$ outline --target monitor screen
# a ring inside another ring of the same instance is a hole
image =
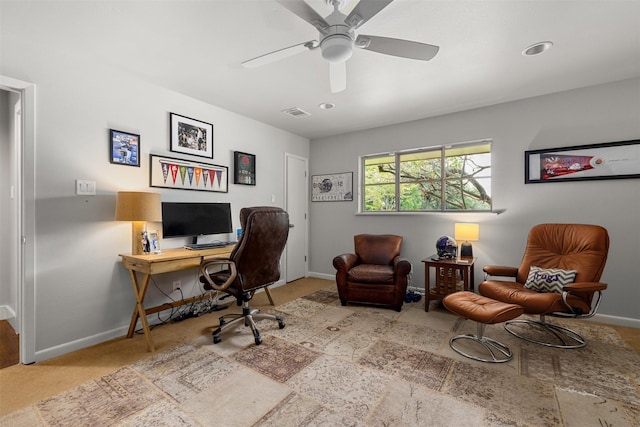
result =
[[[229,233],[233,232],[230,203],[200,203],[178,202],[162,202],[162,220],[163,238],[209,235],[218,234]]]

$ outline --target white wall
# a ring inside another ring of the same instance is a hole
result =
[[[480,241],[473,244],[474,254],[479,258],[476,270],[476,284],[482,280],[481,267],[488,264],[518,265],[522,255],[528,230],[537,223],[552,222],[591,223],[605,226],[610,233],[611,247],[602,281],[609,284],[600,309],[601,314],[636,320],[635,325],[640,326],[640,291],[638,269],[640,262],[640,179],[544,184],[524,184],[524,151],[529,150],[636,139],[640,139],[640,78],[545,96],[417,121],[316,140],[311,143],[311,174],[354,171],[357,176],[359,155],[488,138],[493,138],[492,161],[492,185],[494,209],[505,209],[503,214],[432,214],[397,216],[356,216],[357,202],[315,202],[310,205],[310,271],[322,275],[335,275],[331,260],[336,254],[352,251],[354,233],[393,233],[405,236],[402,253],[413,263],[413,282],[420,287],[424,287],[424,267],[421,260],[435,252],[435,240],[442,235],[452,235],[455,222],[480,222]]]
[[[131,225],[114,221],[115,195],[118,190],[140,190],[161,192],[163,201],[231,201],[235,227],[240,208],[249,205],[284,205],[284,152],[309,158],[309,140],[150,84],[119,71],[117,67],[107,68],[68,54],[63,47],[54,53],[35,43],[15,39],[3,46],[0,74],[35,83],[37,87],[36,172],[36,361],[125,334],[134,304],[131,284],[117,254],[131,252]],[[183,156],[169,151],[169,111],[214,124],[214,158],[211,163],[228,166],[230,174],[229,193],[216,193],[149,188],[149,153],[207,161],[202,158]],[[110,164],[108,145],[110,128],[141,134],[141,168]],[[257,155],[257,186],[234,185],[232,177],[232,153],[235,149]],[[195,270],[159,276],[155,281],[165,292],[176,278],[180,278],[186,291],[191,294],[189,283],[197,290]],[[75,196],[75,179],[96,180],[97,196]],[[151,284],[147,300],[147,306],[167,300]],[[180,246],[187,240],[172,239],[161,242],[163,247]]]

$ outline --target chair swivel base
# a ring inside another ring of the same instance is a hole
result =
[[[572,349],[581,348],[586,346],[586,340],[576,332],[564,327],[558,325],[545,322],[542,315],[540,321],[528,319],[518,319],[505,322],[504,328],[508,332],[516,337],[532,343],[555,348]],[[554,339],[557,343],[547,341],[543,341],[526,335],[524,330],[518,331],[516,329],[519,324],[525,326],[529,329],[533,328],[544,332],[549,338]]]
[[[483,362],[498,363],[508,362],[512,359],[513,354],[509,348],[501,343],[490,338],[485,337],[481,335],[464,334],[451,337],[449,341],[450,347],[456,352],[461,355],[474,360]],[[480,345],[488,357],[483,357],[479,355],[471,354],[461,350],[459,346],[455,343],[459,340],[469,340]]]
[[[282,317],[274,315],[260,313],[258,309],[251,310],[248,306],[243,306],[243,313],[239,314],[223,316],[219,317],[219,328],[213,331],[213,343],[216,344],[221,342],[220,334],[226,330],[235,327],[238,323],[243,322],[245,327],[250,327],[254,336],[255,345],[260,345],[262,342],[262,337],[256,325],[255,320],[260,320],[265,319],[277,321],[280,329],[282,329],[286,326]],[[236,318],[228,322],[224,318],[228,316],[235,316]]]

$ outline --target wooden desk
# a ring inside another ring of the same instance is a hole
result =
[[[122,264],[129,272],[130,277],[136,301],[128,331],[127,338],[133,337],[138,319],[140,319],[149,351],[155,351],[146,315],[159,312],[166,309],[170,306],[175,307],[191,303],[198,300],[200,296],[193,297],[163,305],[145,309],[144,304],[145,295],[152,275],[194,268],[198,268],[203,260],[210,258],[227,258],[231,253],[235,245],[231,245],[226,247],[200,250],[191,250],[180,248],[163,250],[160,254],[137,255],[125,254],[118,254],[122,259]],[[141,274],[142,281],[138,280]]]
[[[437,259],[436,255],[421,260],[425,265],[425,311],[429,311],[429,304],[431,300],[441,300],[447,295],[459,291],[474,291],[474,264],[477,258],[468,257],[453,259]],[[433,287],[430,286],[430,267],[435,268],[435,282]]]

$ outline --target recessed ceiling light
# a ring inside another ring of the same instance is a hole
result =
[[[335,104],[331,103],[322,103],[317,106],[322,109],[330,109],[335,107]]]
[[[539,42],[532,45],[523,50],[522,54],[525,56],[533,56],[541,54],[545,52],[550,49],[553,45],[553,43],[549,41]]]

